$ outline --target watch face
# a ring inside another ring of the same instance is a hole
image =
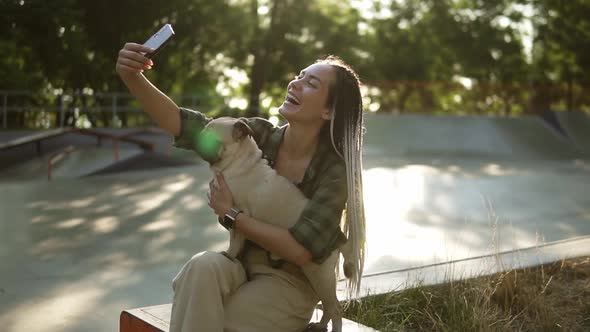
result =
[[[226,214],[223,219],[224,222],[224,226],[229,229],[232,229],[235,221],[235,219],[231,217],[232,216]]]
[[[234,208],[231,208],[229,212],[226,214],[225,215],[223,219],[225,225],[223,226],[229,229],[233,228],[237,215],[243,212],[242,210],[238,210]]]

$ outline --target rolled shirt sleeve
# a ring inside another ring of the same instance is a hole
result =
[[[290,227],[289,231],[295,239],[312,253],[312,260],[317,263],[322,263],[330,254],[334,249],[346,242],[346,238],[340,228],[340,222],[347,198],[347,191],[346,170],[345,165],[341,162],[334,162],[320,174],[321,179],[319,180],[318,187],[309,200],[296,224]]]
[[[204,115],[203,113],[184,108],[179,108],[181,126],[179,135],[175,137],[174,146],[183,149],[197,151],[198,138],[201,131],[212,119]]]
[[[204,128],[212,119],[200,112],[185,108],[179,108],[181,124],[180,134],[175,137],[175,147],[188,150],[192,150],[198,153],[198,143],[199,135]],[[257,117],[250,118],[242,118],[254,132],[254,139],[259,147],[265,144],[268,139],[275,129],[274,125],[269,121],[263,118]]]

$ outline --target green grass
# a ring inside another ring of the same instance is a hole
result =
[[[583,257],[530,268],[509,271],[492,275],[429,286],[423,285],[417,280],[415,286],[402,291],[367,297],[359,301],[351,302],[345,310],[344,316],[381,331],[590,331],[590,257]]]

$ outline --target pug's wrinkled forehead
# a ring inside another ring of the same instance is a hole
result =
[[[253,137],[254,133],[243,118],[238,119],[227,117],[222,117],[210,121],[200,133],[197,145],[197,153],[204,159],[211,164],[215,163],[220,160],[224,149],[234,143],[238,143],[248,136]]]
[[[241,141],[243,139],[248,136],[253,137],[254,133],[247,123],[245,118],[220,117],[211,121],[205,126],[204,131],[208,131],[210,135],[214,135],[218,137],[218,139],[225,143]]]
[[[219,140],[223,141],[227,141],[232,139],[232,135],[234,126],[238,119],[227,117],[220,117],[212,120],[205,126],[204,131],[215,135]]]

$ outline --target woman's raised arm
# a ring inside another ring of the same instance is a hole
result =
[[[147,79],[143,74],[143,70],[150,70],[154,62],[138,52],[144,52],[149,53],[153,50],[142,45],[134,43],[126,43],[119,52],[116,65],[116,70],[122,80],[129,90],[138,100],[144,109],[157,124],[161,128],[175,136],[179,136],[181,127],[178,106],[167,95],[162,92]]]

